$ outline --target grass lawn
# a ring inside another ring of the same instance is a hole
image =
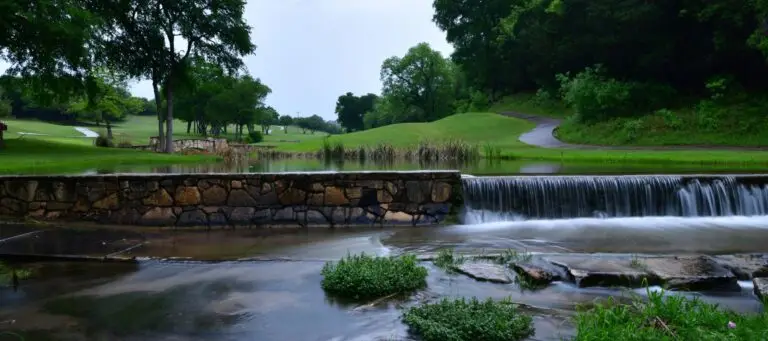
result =
[[[579,162],[615,162],[640,164],[647,163],[691,163],[716,166],[720,165],[753,164],[761,164],[768,163],[768,152],[754,151],[745,152],[721,151],[637,151],[549,149],[539,148],[524,144],[518,140],[519,135],[533,128],[533,124],[525,120],[507,117],[492,113],[468,113],[450,116],[444,119],[429,123],[408,123],[392,125],[360,132],[334,136],[330,138],[331,143],[341,143],[349,149],[362,145],[374,146],[381,143],[386,143],[403,148],[415,146],[421,141],[435,142],[458,139],[468,143],[496,146],[501,149],[502,155],[508,158],[517,159]],[[298,152],[316,151],[322,149],[322,138],[299,143],[281,146],[279,150]]]
[[[0,149],[0,174],[49,173],[66,173],[117,167],[115,166],[150,165],[213,162],[216,158],[209,156],[195,156],[173,155],[114,148],[97,148],[92,145],[90,139],[76,138],[58,138],[26,136],[22,138],[6,139],[4,148]]]

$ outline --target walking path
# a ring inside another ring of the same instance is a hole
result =
[[[682,150],[741,151],[767,151],[768,147],[738,147],[716,146],[691,145],[689,146],[616,146],[594,145],[572,144],[561,141],[554,136],[554,132],[563,120],[539,116],[515,112],[502,112],[501,115],[527,120],[537,124],[535,128],[519,137],[520,141],[527,144],[543,148],[557,148],[578,149],[601,150],[644,150],[649,151]]]
[[[92,138],[97,137],[100,135],[98,133],[88,128],[82,127],[75,127],[73,128],[87,137]]]

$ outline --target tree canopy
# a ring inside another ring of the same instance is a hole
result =
[[[378,96],[370,93],[359,97],[350,92],[348,92],[337,99],[335,111],[338,117],[337,122],[345,129],[350,132],[359,131],[364,129],[364,120],[363,118],[366,113],[371,111]]]

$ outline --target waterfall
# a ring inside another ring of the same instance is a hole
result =
[[[554,219],[588,217],[698,216],[745,216],[768,215],[768,186],[751,182],[741,183],[738,176],[707,176],[699,177],[670,175],[666,176],[551,176],[483,177],[463,178],[465,209],[465,221],[471,223],[505,220]]]

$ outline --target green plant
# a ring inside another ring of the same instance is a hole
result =
[[[110,148],[115,146],[113,140],[109,138],[105,135],[100,133],[95,139],[94,142],[95,146],[100,147],[108,147]]]
[[[636,255],[633,255],[630,261],[630,267],[639,270],[645,270],[647,267],[645,263]]]
[[[697,298],[691,299],[677,295],[665,295],[664,291],[654,292],[647,290],[648,299],[646,303],[640,298],[635,298],[633,304],[622,304],[611,298],[607,302],[598,304],[592,309],[579,311],[576,318],[577,330],[575,341],[600,341],[627,340],[646,341],[669,340],[700,340],[705,341],[728,340],[768,340],[768,314],[764,312],[760,314],[740,314],[722,309],[716,305],[703,302]]]
[[[389,295],[410,293],[426,286],[427,269],[419,265],[414,255],[404,255],[396,257],[376,257],[362,253],[358,255],[348,255],[337,262],[329,262],[325,264],[321,272],[323,276],[322,287],[328,293],[339,297],[357,300],[364,300],[384,297]]]
[[[624,134],[626,143],[637,140],[640,136],[642,132],[643,128],[643,120],[639,119],[626,120],[622,125],[622,130]]]
[[[460,255],[456,255],[452,249],[441,249],[433,262],[437,266],[445,270],[451,271],[454,266],[461,264],[465,261],[464,257]]]
[[[630,106],[630,102],[635,83],[623,82],[606,76],[603,68],[598,64],[574,75],[567,74],[558,74],[556,77],[561,86],[561,94],[564,102],[572,108],[578,121],[587,122],[604,120],[609,117],[625,115]]]
[[[502,252],[497,259],[498,263],[502,264],[517,263],[521,263],[530,262],[533,257],[530,253],[524,251],[522,252],[512,249],[507,249]]]
[[[663,108],[656,111],[654,115],[660,116],[663,120],[665,125],[670,128],[675,129],[679,129],[683,127],[682,119],[671,110]]]
[[[254,130],[249,132],[247,137],[246,138],[246,142],[249,143],[258,143],[262,142],[264,138],[262,133],[260,131]]]
[[[532,317],[519,313],[515,305],[508,299],[497,301],[490,299],[483,301],[473,298],[467,300],[460,298],[458,299],[444,299],[436,303],[429,303],[410,308],[404,313],[403,320],[410,330],[422,340],[427,341],[502,341],[521,340],[533,335]]]

